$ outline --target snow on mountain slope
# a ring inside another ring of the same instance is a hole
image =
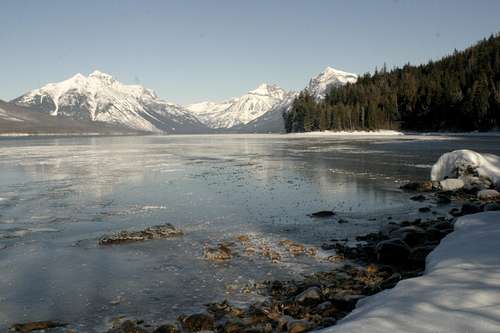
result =
[[[355,83],[357,80],[357,75],[343,71],[335,69],[331,67],[327,67],[323,72],[319,74],[315,77],[310,80],[307,90],[314,96],[318,99],[323,99],[330,88],[347,84],[348,83]]]
[[[284,126],[282,114],[289,111],[291,108],[294,100],[298,93],[294,92],[290,92],[284,100],[280,103],[278,103],[266,113],[246,124],[234,128],[234,130],[241,132],[254,132],[259,133],[280,132],[284,132]],[[357,75],[329,67],[328,67],[322,72],[310,80],[306,89],[318,100],[325,98],[326,94],[331,87],[343,85],[349,83],[353,83],[357,81]]]
[[[212,128],[229,128],[248,123],[261,116],[286,99],[291,94],[275,85],[261,84],[260,86],[244,95],[243,96],[218,103],[214,102],[204,102],[188,105],[187,109],[197,116],[203,123]]]
[[[125,85],[117,81],[107,74],[95,70],[87,77],[79,73],[68,79],[58,83],[50,83],[41,88],[32,91],[12,101],[15,104],[48,113],[53,116],[64,116],[78,120],[97,121],[125,126],[133,129],[152,132],[197,132],[208,130],[195,116],[178,105],[161,100],[154,92],[139,85]]]

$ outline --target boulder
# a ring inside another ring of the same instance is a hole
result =
[[[408,257],[411,252],[410,248],[405,242],[398,238],[395,238],[384,241],[377,244],[375,249],[378,261],[383,263],[398,264],[404,264],[408,258]]]
[[[500,192],[496,191],[498,190],[490,189],[485,189],[483,190],[482,190],[477,193],[477,197],[481,200],[494,200],[500,198]]]
[[[465,185],[463,180],[454,178],[447,178],[449,179],[441,180],[440,182],[440,186],[442,191],[455,191],[460,189],[464,187],[464,185]]]

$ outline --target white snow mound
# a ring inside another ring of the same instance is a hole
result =
[[[335,326],[321,330],[320,333],[385,333],[389,332],[424,333],[452,332],[457,333],[500,333],[500,240],[500,212],[486,212],[459,218],[455,224],[455,231],[445,237],[437,248],[427,257],[425,274],[419,277],[402,281],[394,288],[361,300],[354,311]]]
[[[492,154],[481,154],[471,150],[457,150],[443,154],[433,166],[431,172],[431,180],[440,181],[449,178],[458,178],[463,175],[468,168],[471,168],[477,172],[479,176],[486,177],[490,179],[495,184],[500,184],[500,157]]]

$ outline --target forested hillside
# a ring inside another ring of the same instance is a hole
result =
[[[418,66],[406,65],[402,68],[396,68],[388,71],[385,66],[371,74],[362,75],[356,83],[332,88],[324,100],[315,100],[306,89],[295,99],[291,111],[284,114],[286,132],[297,132],[323,130],[393,129],[398,128],[409,130],[430,131],[450,130],[455,131],[488,130],[500,128],[500,34],[496,34],[463,51],[458,51],[437,61]]]

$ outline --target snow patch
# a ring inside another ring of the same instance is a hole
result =
[[[354,311],[335,326],[318,331],[322,333],[379,333],[394,332],[417,333],[453,332],[462,333],[495,333],[500,332],[500,240],[500,212],[487,212],[460,217],[455,224],[455,231],[444,238],[441,243],[427,258],[425,275],[419,277],[402,281],[394,288],[361,300]]]

